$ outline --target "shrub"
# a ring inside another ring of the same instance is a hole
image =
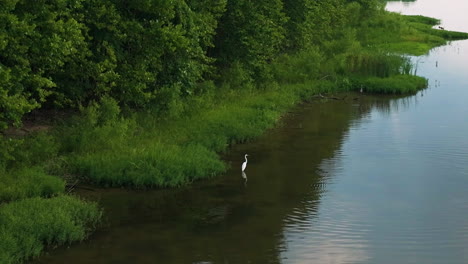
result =
[[[94,102],[81,110],[82,114],[73,118],[70,122],[61,126],[55,131],[56,137],[60,142],[62,152],[76,152],[80,153],[93,152],[118,148],[125,143],[128,135],[134,128],[134,120],[121,118],[120,109],[115,100],[105,96],[99,103]]]
[[[296,83],[304,82],[308,80],[316,79],[318,77],[324,57],[316,47],[312,47],[306,50],[302,51],[295,54],[286,54],[279,57],[271,66],[273,71],[274,79],[281,84]]]
[[[0,173],[0,203],[21,199],[39,196],[46,197],[58,194],[63,192],[65,188],[65,182],[61,179],[57,177],[48,175],[38,168],[30,167],[32,168],[25,168],[7,172],[9,173]]]
[[[22,138],[7,138],[0,135],[0,171],[3,170],[27,166],[34,166],[42,163],[56,156],[58,152],[58,144],[55,137],[46,132],[39,132]]]

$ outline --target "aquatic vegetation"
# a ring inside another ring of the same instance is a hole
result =
[[[371,76],[382,77],[389,77],[393,75],[404,74],[412,74],[413,67],[410,60],[406,57],[399,55],[386,53],[378,51],[366,50],[361,51],[363,52],[350,54],[346,58],[346,63],[342,70],[348,75]]]

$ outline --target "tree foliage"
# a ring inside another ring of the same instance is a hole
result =
[[[286,16],[283,9],[283,4],[281,0],[259,0],[255,1],[245,0],[240,0],[236,1],[228,1],[226,11],[220,21],[220,26],[217,33],[215,53],[221,67],[229,67],[234,62],[239,63],[245,67],[252,74],[262,74],[266,63],[274,58],[282,48],[284,43],[286,31],[284,26],[287,20]]]
[[[267,65],[285,51],[298,51],[316,46],[326,47],[328,42],[341,38],[347,25],[357,24],[360,17],[369,17],[379,9],[379,0],[269,0],[137,0],[133,1],[123,0],[0,0],[0,130],[11,124],[19,125],[24,114],[38,108],[77,108],[105,97],[114,98],[120,106],[132,109],[150,109],[162,112],[167,111],[184,98],[202,93],[199,84],[233,68],[243,71],[246,80],[263,80],[270,75]]]
[[[3,0],[0,11],[0,126],[4,127],[9,123],[18,124],[25,113],[41,106],[58,85],[54,78],[56,74],[63,70],[66,65],[82,55],[87,45],[83,36],[84,26],[76,20],[74,10],[81,5],[80,1],[59,0],[55,1],[33,1]]]

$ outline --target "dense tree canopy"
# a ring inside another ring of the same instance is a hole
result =
[[[376,0],[329,0],[325,1],[307,0],[210,0],[137,0],[133,1],[119,0],[0,0],[0,130],[12,124],[20,124],[22,116],[34,109],[43,108],[75,108],[109,95],[124,107],[165,111],[171,103],[184,97],[197,95],[197,84],[207,79],[212,79],[225,69],[235,65],[241,67],[252,79],[268,77],[264,67],[282,52],[292,52],[314,46],[320,46],[334,39],[346,24],[356,22],[356,13],[349,12],[358,10],[360,16],[368,16],[376,10]]]

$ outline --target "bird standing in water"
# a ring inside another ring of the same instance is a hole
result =
[[[245,160],[242,165],[242,170],[243,172],[246,168],[248,160],[247,159],[248,154],[245,154]]]

